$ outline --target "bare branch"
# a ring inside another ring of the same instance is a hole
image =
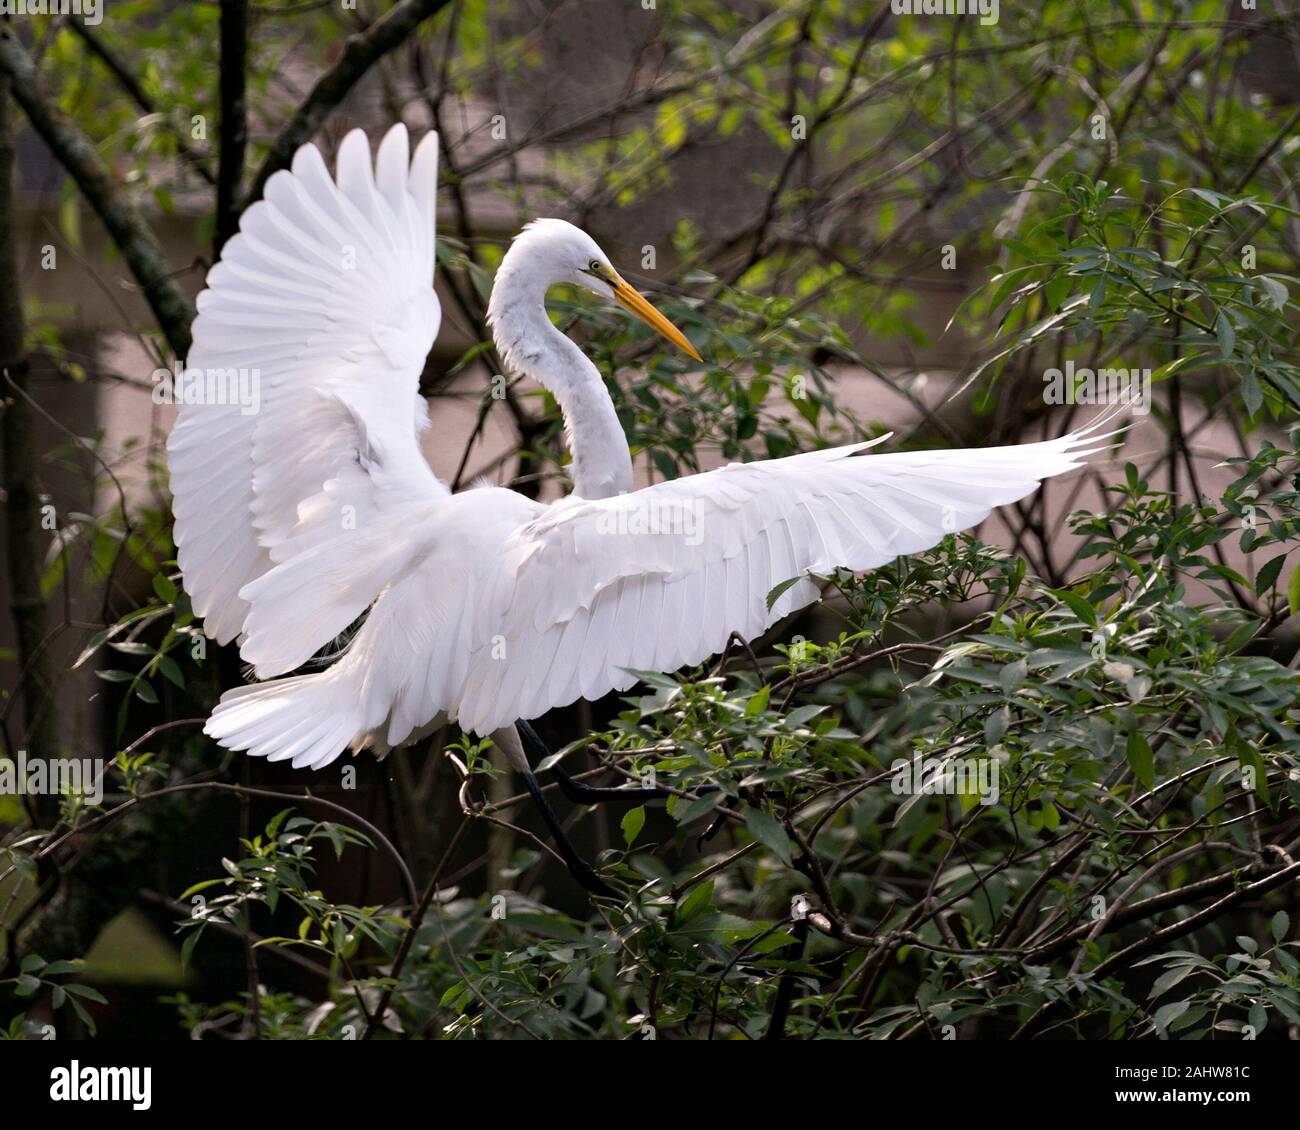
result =
[[[248,0],[222,0],[220,16],[220,142],[214,246],[214,258],[218,256],[223,245],[237,231],[240,190],[244,172],[247,136],[246,95]]]
[[[404,42],[416,26],[445,7],[450,0],[402,0],[364,33],[349,38],[337,63],[318,80],[307,97],[275,140],[261,166],[245,199],[245,206],[261,198],[267,180],[276,171],[288,167],[295,151],[308,141],[332,111],[342,102],[374,63]]]
[[[76,182],[127,261],[164,335],[178,357],[185,357],[190,344],[190,324],[194,315],[194,308],[177,284],[161,246],[137,209],[126,199],[88,137],[44,95],[43,86],[35,65],[11,30],[0,28],[0,69],[12,79],[12,93],[38,134]]]

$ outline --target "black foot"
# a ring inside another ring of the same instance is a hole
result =
[[[635,801],[666,798],[670,794],[665,790],[655,787],[628,786],[620,787],[596,787],[576,780],[557,763],[551,769],[563,794],[574,803],[591,805],[611,801]],[[516,722],[516,728],[534,756],[540,760],[550,756],[550,751],[528,721]]]
[[[566,861],[568,870],[574,879],[588,892],[597,896],[615,899],[620,897],[617,892],[601,880],[590,865],[580,859]]]
[[[726,822],[726,818],[724,814],[719,814],[706,829],[697,837],[696,844],[697,849],[702,849],[704,845],[713,839]]]
[[[582,804],[596,804],[611,801],[629,801],[663,799],[670,795],[666,790],[656,787],[627,786],[621,787],[596,787],[576,780],[558,765],[551,767],[562,793],[571,801]]]

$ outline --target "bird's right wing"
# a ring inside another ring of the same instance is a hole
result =
[[[807,574],[827,575],[839,566],[860,572],[933,546],[947,534],[979,524],[994,507],[1024,498],[1046,478],[1072,470],[1104,440],[1093,428],[1057,439],[1007,447],[863,454],[864,444],[727,467],[603,500],[566,499],[517,531],[503,548],[501,605],[489,606],[458,713],[462,726],[484,734],[519,718],[532,718],[582,697],[592,700],[633,685],[636,670],[667,671],[698,663],[723,648],[732,632],[754,638],[786,614],[815,600],[820,590]],[[786,580],[795,582],[768,607],[768,595]]]
[[[278,171],[266,184],[265,199],[248,207],[200,296],[177,422],[168,444],[178,557],[188,594],[208,634],[223,643],[240,636],[242,654],[264,676],[293,669],[347,627],[419,548],[407,534],[451,497],[423,459],[416,434],[429,425],[417,382],[440,323],[440,306],[433,290],[437,140],[430,132],[410,158],[406,129],[399,124],[385,136],[372,171],[369,143],[361,130],[349,134],[340,146],[335,180],[313,144],[298,149],[290,171]],[[252,396],[230,396],[236,386]]]

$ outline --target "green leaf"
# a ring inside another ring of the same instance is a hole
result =
[[[1222,210],[1233,201],[1230,196],[1208,189],[1202,188],[1188,188],[1188,193],[1204,201],[1217,210]]]
[[[1153,1020],[1158,1031],[1164,1033],[1171,1023],[1184,1013],[1189,1008],[1191,1001],[1184,1000],[1164,1005],[1153,1015]]]
[[[163,676],[180,689],[184,689],[185,685],[183,672],[179,666],[170,656],[160,655],[157,661],[159,670]]]
[[[1292,615],[1300,614],[1300,565],[1292,573],[1288,581],[1287,592],[1288,609]]]
[[[1143,787],[1149,792],[1154,786],[1155,782],[1153,750],[1143,734],[1137,730],[1129,734],[1126,744],[1126,758],[1136,777]]]
[[[463,982],[456,981],[446,990],[440,999],[439,1006],[443,1008],[448,1008],[451,1004],[468,991]]]
[[[1270,925],[1271,933],[1275,941],[1281,943],[1286,936],[1289,930],[1290,922],[1288,913],[1284,910],[1280,910],[1272,917]]]
[[[1091,603],[1081,595],[1070,590],[1057,590],[1048,588],[1044,590],[1067,605],[1079,620],[1088,625],[1093,625],[1097,623],[1096,611]]]
[[[1256,279],[1261,285],[1265,292],[1268,300],[1275,310],[1281,311],[1287,302],[1289,292],[1285,284],[1279,280],[1266,275],[1259,275]]]
[[[1263,391],[1253,371],[1248,370],[1242,373],[1241,384],[1241,390],[1243,401],[1251,418],[1257,416],[1263,403]]]
[[[224,879],[207,879],[199,882],[189,887],[178,896],[178,901],[184,901],[189,899],[193,894],[210,887],[218,885],[223,885],[228,881]]]
[[[690,921],[701,913],[710,905],[714,888],[714,881],[711,879],[703,883],[698,884],[681,899],[676,908],[673,917],[673,922],[675,926],[683,925]]]
[[[1288,553],[1282,553],[1268,562],[1258,571],[1255,581],[1256,594],[1265,592],[1273,588],[1280,573]]]
[[[621,826],[624,841],[630,848],[644,827],[646,815],[644,806],[637,806],[626,813],[622,819]]]
[[[1266,1009],[1262,1003],[1257,1002],[1249,1009],[1248,1016],[1248,1022],[1254,1028],[1256,1036],[1264,1032],[1267,1027],[1268,1022]]]
[[[999,674],[999,683],[1003,690],[1010,694],[1025,680],[1028,670],[1027,661],[1022,658],[1014,661],[1003,667]]]
[[[1230,320],[1224,312],[1220,311],[1216,319],[1214,327],[1219,346],[1221,359],[1228,360],[1232,355],[1235,343],[1235,331]]]
[[[59,202],[58,211],[58,218],[60,230],[70,247],[75,251],[80,251],[83,245],[81,223],[81,207],[77,194],[67,192]]]
[[[672,480],[678,478],[678,469],[675,461],[670,454],[660,449],[656,449],[651,453],[653,462],[665,480]]]
[[[721,803],[727,799],[726,794],[719,791],[709,791],[690,800],[674,796],[669,798],[668,811],[679,824],[686,824],[710,814]]]
[[[745,814],[745,825],[754,839],[771,850],[786,866],[790,866],[792,861],[790,840],[786,832],[771,814],[762,809],[748,808]]]
[[[37,879],[39,872],[38,864],[31,856],[20,853],[11,855],[13,865],[17,872],[23,879],[33,882]]]
[[[1176,966],[1169,969],[1158,977],[1148,995],[1149,999],[1154,999],[1162,995],[1197,970],[1196,965],[1188,964]]]
[[[19,975],[15,983],[15,987],[14,991],[17,996],[24,997],[31,996],[40,988],[41,982],[37,977],[25,973]]]
[[[192,931],[183,941],[180,950],[180,960],[183,969],[189,969],[192,953],[205,928],[201,926]]]
[[[776,603],[785,592],[799,582],[803,578],[799,577],[795,577],[783,581],[770,590],[767,596],[766,603],[767,610],[770,612]]]
[[[1050,801],[1045,801],[1042,806],[1042,824],[1043,828],[1049,831],[1055,831],[1059,828],[1060,822],[1060,816],[1059,811],[1055,805]]]
[[[74,996],[68,996],[67,1000],[74,1010],[76,1014],[92,1035],[96,1034],[96,1027],[92,1018],[82,1003]]]
[[[796,708],[788,713],[782,721],[784,729],[792,732],[806,726],[810,720],[827,709],[825,704],[808,704]]]

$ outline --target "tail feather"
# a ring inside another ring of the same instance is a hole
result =
[[[250,603],[239,653],[263,677],[283,674],[304,664],[323,644],[344,632],[372,603],[390,581],[403,575],[429,546],[429,506],[407,506],[331,537],[303,537],[292,543],[284,543],[272,552],[279,563],[240,590],[240,598]]]
[[[339,687],[335,668],[325,671],[231,689],[224,695],[204,727],[206,733],[224,747],[266,757],[271,761],[290,761],[295,768],[322,768],[333,762],[350,744],[363,738],[365,727],[358,696]]]

